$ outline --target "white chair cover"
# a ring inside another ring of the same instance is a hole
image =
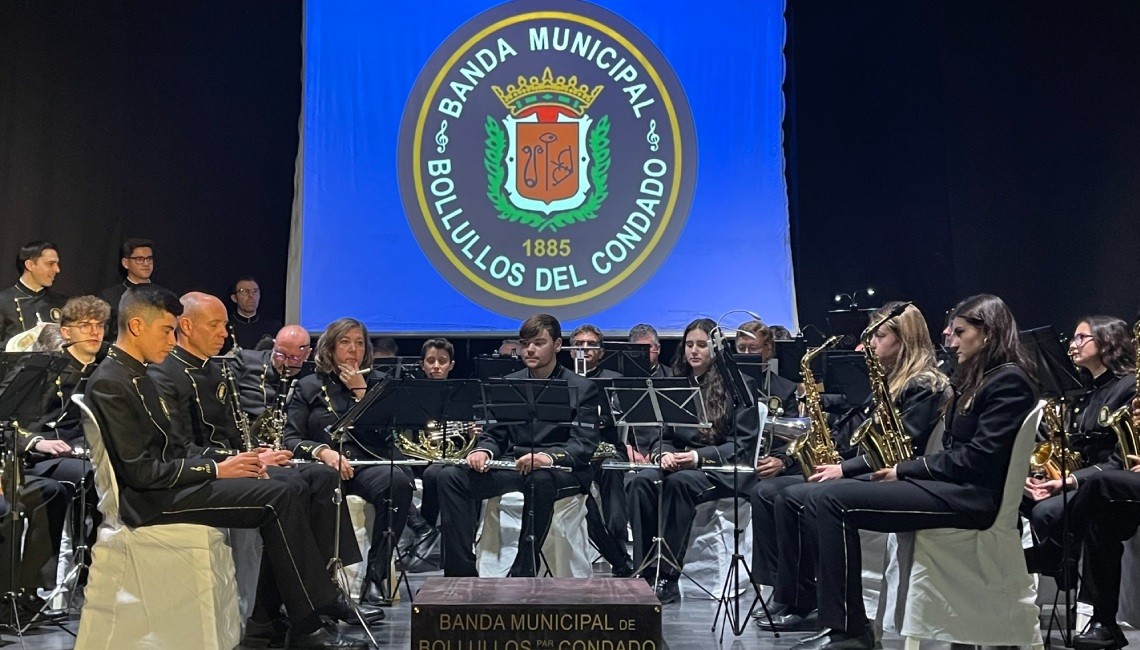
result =
[[[553,576],[586,578],[592,575],[592,553],[586,523],[586,495],[577,494],[556,501],[551,527],[543,546],[542,554]],[[482,530],[476,545],[476,557],[478,572],[481,577],[506,577],[517,553],[524,496],[519,492],[512,492],[487,500],[482,525]],[[544,567],[540,565],[539,574],[544,576]]]
[[[1017,520],[1027,462],[1041,417],[1042,402],[1026,418],[1016,438],[1006,478],[1002,502],[994,525],[987,530],[935,529],[914,532],[914,555],[909,574],[907,597],[901,632],[911,648],[921,639],[977,645],[1040,646],[1042,642],[1034,581],[1026,571]]]
[[[370,536],[375,514],[373,506],[361,497],[354,495],[347,495],[346,500],[350,518],[357,542],[361,550],[362,557],[366,558],[371,544]],[[364,561],[345,566],[345,572],[348,582],[347,589],[351,597],[357,600],[360,596],[362,587],[366,574],[367,561]]]
[[[241,640],[235,574],[231,551],[220,529],[192,524],[172,524],[130,528],[120,521],[117,483],[97,423],[79,395],[72,398],[81,410],[86,438],[91,450],[99,509],[103,517],[92,552],[92,561],[76,644],[76,649],[175,648],[231,649]]]

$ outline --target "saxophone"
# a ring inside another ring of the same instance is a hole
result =
[[[1118,443],[1117,447],[1124,469],[1132,469],[1137,463],[1127,457],[1140,455],[1140,433],[1137,429],[1137,423],[1132,419],[1131,410],[1131,404],[1126,404],[1112,413],[1107,407],[1103,407],[1098,415],[1098,421],[1101,426],[1111,427],[1117,435]],[[1134,345],[1140,345],[1140,319],[1134,326],[1132,332]],[[1140,392],[1140,370],[1136,370],[1137,388]]]
[[[1051,480],[1059,479],[1061,475],[1061,467],[1065,467],[1065,472],[1069,474],[1081,468],[1082,460],[1080,453],[1067,448],[1063,457],[1061,453],[1062,446],[1059,439],[1067,437],[1064,423],[1066,419],[1065,405],[1054,398],[1046,402],[1043,412],[1043,424],[1048,433],[1047,440],[1037,443],[1030,457],[1030,471],[1032,475],[1043,476]]]
[[[287,418],[287,399],[293,381],[283,374],[278,382],[276,395],[273,405],[262,412],[250,426],[251,436],[267,444],[271,449],[278,451],[283,449],[283,432]]]
[[[912,303],[906,302],[897,306],[871,323],[863,332],[861,337],[871,388],[872,408],[870,417],[860,425],[850,440],[851,445],[860,447],[870,467],[875,471],[897,465],[901,461],[909,459],[913,456],[913,444],[910,436],[906,431],[896,406],[890,394],[886,378],[886,372],[871,343],[874,335],[887,321],[900,315]]]
[[[807,478],[813,474],[817,465],[840,463],[842,459],[835,447],[825,413],[823,411],[820,394],[820,385],[815,382],[810,366],[811,362],[824,351],[832,347],[841,340],[842,336],[832,336],[819,347],[808,350],[803,357],[800,365],[805,387],[804,401],[806,409],[806,415],[810,422],[808,432],[787,445],[785,452],[788,456],[798,461],[803,475]]]

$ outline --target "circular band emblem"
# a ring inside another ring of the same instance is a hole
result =
[[[567,319],[592,314],[619,302],[652,276],[674,245],[687,217],[696,177],[697,149],[691,114],[681,86],[664,57],[640,31],[616,15],[589,3],[560,0],[523,0],[494,7],[463,25],[437,49],[418,77],[404,111],[399,146],[401,194],[412,231],[433,265],[456,289],[481,306],[507,316],[524,318],[541,309]]]

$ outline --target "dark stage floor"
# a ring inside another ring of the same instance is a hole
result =
[[[788,648],[811,633],[784,633],[777,639],[770,633],[760,631],[750,624],[741,636],[735,638],[729,630],[725,630],[722,643],[719,622],[716,633],[710,631],[716,607],[715,601],[689,599],[663,608],[663,631],[667,649],[675,650],[701,648],[757,649],[762,650]],[[388,618],[384,625],[374,628],[373,632],[382,648],[408,648],[410,641],[409,622],[411,609],[405,600],[397,603],[388,610]],[[23,639],[25,648],[41,650],[61,650],[73,648],[74,638],[65,632],[52,629],[31,631]],[[884,649],[901,650],[903,643],[901,638],[888,634],[883,641]],[[427,577],[442,575],[438,572],[410,575],[413,590],[417,589]],[[1132,647],[1140,647],[1140,630],[1125,629]],[[0,638],[12,648],[20,648],[20,640],[5,632]],[[949,648],[948,644],[928,643],[923,648]],[[361,636],[359,628],[346,628],[349,633]],[[78,629],[78,619],[67,625],[73,631]],[[1061,645],[1054,633],[1055,647],[1060,649]]]

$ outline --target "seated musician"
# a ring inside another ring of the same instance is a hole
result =
[[[759,320],[753,320],[744,323],[739,327],[735,342],[736,351],[740,354],[758,354],[764,363],[771,362],[775,352],[773,333],[770,328]],[[782,405],[790,406],[796,403],[796,397],[797,387],[795,383],[775,373],[769,373],[760,387],[761,392],[771,397],[779,398]]]
[[[587,502],[587,521],[589,537],[602,556],[611,565],[613,577],[630,577],[635,569],[627,549],[628,519],[624,486],[624,473],[619,471],[605,471],[595,466],[594,480],[598,485],[601,505],[590,495]],[[577,327],[570,335],[571,351],[576,371],[589,379],[608,379],[622,377],[618,372],[600,367],[604,352],[604,340],[600,329],[591,324],[584,324]],[[613,451],[608,454],[620,461],[628,461],[625,446],[619,436],[618,429],[611,423],[599,423],[599,440]]]
[[[801,516],[807,495],[824,481],[841,480],[870,473],[871,467],[860,449],[850,444],[851,437],[872,413],[871,396],[866,402],[843,415],[828,417],[832,443],[843,460],[838,464],[820,464],[810,469],[810,478],[806,479],[799,459],[789,457],[781,451],[757,462],[760,481],[752,492],[753,568],[756,583],[775,586],[769,609],[776,630],[802,630],[817,628],[815,577],[816,560],[814,550],[802,546]],[[930,437],[943,415],[943,410],[951,392],[948,379],[937,370],[932,340],[923,314],[912,305],[877,329],[871,339],[871,347],[886,373],[883,379],[911,443],[915,458],[924,454]],[[886,315],[900,303],[888,303],[870,317],[874,321]],[[761,611],[756,623],[763,629],[771,629]]]
[[[1069,346],[1069,357],[1075,365],[1088,371],[1092,377],[1092,390],[1078,401],[1073,409],[1073,418],[1069,440],[1072,450],[1080,453],[1083,467],[1066,476],[1069,486],[1079,489],[1086,479],[1101,471],[1121,468],[1121,460],[1114,452],[1117,440],[1113,429],[1098,422],[1100,411],[1106,407],[1111,413],[1130,403],[1136,395],[1136,351],[1126,323],[1118,318],[1103,316],[1093,316],[1080,320]],[[1062,480],[1058,477],[1029,477],[1026,482],[1026,492],[1032,505],[1028,515],[1036,547],[1027,552],[1031,571],[1053,575],[1067,586],[1072,576],[1065,574],[1061,562],[1061,518],[1064,500],[1060,492]],[[1070,564],[1074,568],[1077,551],[1074,547]]]
[[[661,469],[645,469],[629,477],[627,485],[629,513],[633,529],[635,563],[642,564],[657,533],[657,489],[662,489],[664,555],[657,576],[650,571],[642,574],[649,581],[656,584],[656,595],[663,604],[678,601],[680,596],[677,583],[698,504],[730,496],[747,495],[756,479],[754,472],[734,473],[703,471],[706,466],[729,466],[740,463],[751,464],[759,437],[756,408],[736,409],[720,374],[714,367],[710,337],[716,325],[711,319],[697,319],[687,326],[673,365],[674,376],[691,378],[694,386],[699,386],[710,428],[672,427],[665,432],[662,443],[654,448],[652,457],[660,462]]]
[[[71,498],[75,499],[82,484],[87,491],[86,503],[93,512],[93,525],[86,535],[93,542],[93,534],[99,523],[98,513],[94,509],[97,501],[92,478],[92,466],[85,453],[86,447],[78,409],[71,400],[72,395],[82,395],[88,379],[104,356],[103,347],[104,325],[110,313],[110,306],[100,299],[89,295],[69,299],[63,308],[61,334],[67,345],[61,353],[70,364],[46,389],[40,408],[43,417],[27,428],[30,435],[22,442],[28,463],[27,474],[58,480],[66,487]],[[73,512],[73,533],[81,531],[87,514],[81,512],[77,502]]]
[[[477,510],[471,506],[485,499],[511,492],[522,492],[524,499],[522,528],[533,535],[521,535],[517,554],[509,575],[517,577],[532,577],[536,575],[538,555],[550,527],[556,500],[586,491],[591,479],[591,458],[598,444],[596,423],[599,395],[596,385],[557,364],[557,354],[562,344],[560,323],[552,316],[541,313],[522,322],[519,333],[526,369],[507,375],[506,379],[549,379],[565,381],[569,387],[574,424],[539,422],[532,428],[527,425],[491,425],[481,434],[474,450],[467,455],[467,466],[445,466],[439,478],[444,570],[446,576],[477,576],[473,547]],[[487,462],[509,460],[512,464],[510,469],[493,469]],[[567,472],[544,468],[552,466],[571,469]]]
[[[312,350],[309,333],[298,325],[286,325],[276,332],[271,349],[263,350],[239,349],[231,362],[236,376],[242,409],[250,418],[257,418],[284,399],[292,388],[295,378],[311,355]],[[283,387],[286,395],[279,394]]]
[[[255,448],[270,480],[282,481],[307,498],[304,508],[312,527],[312,534],[325,561],[332,557],[337,517],[335,499],[336,471],[320,465],[291,466],[292,452],[262,447],[249,437],[248,420],[240,430],[236,416],[239,408],[237,398],[231,391],[236,381],[226,380],[219,361],[210,361],[222,348],[227,338],[227,312],[221,299],[203,293],[191,292],[181,297],[183,312],[177,322],[177,344],[162,362],[150,365],[147,372],[158,388],[171,420],[171,437],[180,439],[186,448],[206,459],[223,460]],[[284,635],[286,624],[277,616],[281,605],[275,590],[259,588],[258,601],[247,625],[247,640]],[[341,555],[348,564],[361,560],[346,512],[341,518]],[[379,620],[384,614],[368,611],[370,619]]]
[[[394,449],[386,433],[358,428],[346,433],[343,443],[344,458],[339,451],[341,442],[333,440],[327,430],[352,408],[380,378],[368,374],[374,354],[364,323],[352,318],[341,318],[330,324],[318,340],[316,355],[316,372],[299,380],[289,407],[284,433],[284,445],[299,458],[317,460],[339,471],[348,494],[360,496],[376,508],[367,560],[366,586],[363,590],[363,600],[373,604],[390,604],[382,586],[388,578],[391,555],[407,521],[413,490],[413,476],[407,468],[377,464],[355,467],[348,462],[352,460],[373,461],[393,459]]]
[[[1006,477],[1011,462],[1023,466],[1026,460],[1012,458],[1012,448],[1025,419],[1035,406],[1038,397],[1020,344],[1016,322],[1003,300],[991,295],[976,295],[961,302],[953,309],[952,342],[956,346],[960,369],[957,376],[957,393],[948,408],[944,450],[876,471],[869,481],[833,481],[812,489],[806,499],[802,525],[814,531],[817,539],[819,623],[825,631],[794,646],[799,650],[822,648],[874,648],[875,638],[863,606],[859,531],[901,532],[933,528],[985,529],[994,524],[1003,496]]]
[[[1089,475],[1070,502],[1071,527],[1081,544],[1083,566],[1079,600],[1094,607],[1089,629],[1071,639],[1075,650],[1095,650],[1119,648],[1127,645],[1127,640],[1117,621],[1122,579],[1121,564],[1124,542],[1136,535],[1140,521],[1140,456],[1129,454],[1122,461],[1127,464]],[[1140,442],[1135,438],[1140,428],[1140,398],[1131,401],[1132,435],[1130,445],[1134,450]]]
[[[652,325],[643,323],[635,325],[630,331],[628,338],[630,343],[649,345],[650,377],[665,377],[672,376],[672,368],[659,363],[660,352],[661,348],[660,339],[656,330]]]
[[[204,457],[173,429],[164,403],[144,364],[162,364],[174,344],[174,333],[183,308],[173,293],[159,287],[140,287],[125,293],[119,304],[118,340],[88,381],[86,396],[97,421],[119,486],[120,515],[127,526],[185,523],[221,527],[260,528],[266,558],[289,617],[288,646],[298,648],[365,648],[365,643],[340,636],[324,626],[321,615],[347,620],[355,615],[336,590],[325,565],[326,557],[314,538],[304,497],[284,481],[257,479],[267,471],[256,451],[233,454],[220,461]]]

